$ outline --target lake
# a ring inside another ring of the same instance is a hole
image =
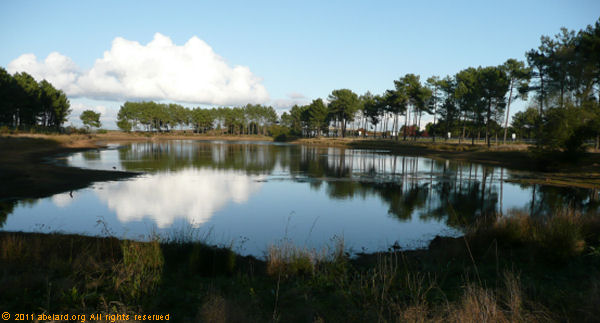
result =
[[[287,241],[301,247],[323,249],[341,238],[351,252],[371,252],[385,250],[396,243],[405,249],[424,247],[437,235],[458,236],[469,226],[488,215],[521,212],[540,217],[550,216],[555,208],[567,207],[584,212],[596,211],[600,208],[597,190],[520,184],[513,181],[526,173],[466,162],[393,155],[385,151],[377,151],[305,146],[267,142],[191,141],[172,141],[110,144],[107,149],[85,151],[57,158],[55,162],[74,167],[141,172],[139,176],[120,181],[95,183],[87,188],[42,199],[21,201],[0,215],[1,230],[12,231],[75,233],[145,240],[158,236],[164,239],[202,240],[212,244],[225,245],[244,255],[264,256],[269,245]]]

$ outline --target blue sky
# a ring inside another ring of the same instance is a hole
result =
[[[12,72],[23,68],[38,78],[54,79],[69,95],[76,115],[86,107],[103,111],[106,128],[115,128],[112,119],[125,99],[158,99],[182,102],[189,106],[225,105],[248,101],[270,104],[282,109],[294,103],[302,103],[318,97],[325,98],[333,89],[349,88],[360,94],[367,92],[380,93],[392,86],[394,80],[407,73],[420,74],[423,80],[432,75],[451,75],[470,66],[499,65],[509,58],[524,59],[525,51],[538,46],[540,35],[555,35],[562,26],[577,30],[595,22],[600,17],[600,1],[546,1],[294,1],[251,2],[163,1],[1,1],[0,6],[0,65]],[[136,57],[157,61],[156,68],[134,68]],[[111,77],[122,74],[133,75],[131,79],[112,83]],[[139,80],[146,76],[153,80],[142,87]],[[207,66],[219,66],[209,73],[203,69]],[[60,53],[51,60],[45,60],[53,52]],[[156,47],[169,48],[157,54]],[[169,79],[164,75],[173,70]],[[156,46],[147,45],[154,40]]]

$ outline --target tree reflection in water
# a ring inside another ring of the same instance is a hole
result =
[[[207,171],[219,171],[248,187],[261,187],[251,183],[259,176],[267,180],[289,180],[306,183],[312,190],[322,190],[330,199],[364,199],[377,196],[387,207],[389,216],[401,221],[409,221],[415,217],[422,220],[443,221],[449,226],[461,230],[478,221],[503,215],[508,208],[520,208],[537,217],[551,216],[555,210],[567,207],[582,212],[597,212],[600,207],[598,190],[540,185],[514,184],[505,181],[520,176],[510,170],[465,162],[392,155],[385,152],[327,147],[303,146],[271,143],[241,142],[166,141],[162,142],[145,142],[128,144],[116,151],[110,166],[130,171],[141,171],[160,176],[172,176],[182,182],[185,174],[193,174],[198,178]],[[71,160],[100,166],[103,162],[104,152],[88,151]],[[1,201],[0,206],[0,227],[15,206],[15,201]],[[189,209],[197,208],[192,195],[189,199]],[[194,183],[186,183],[186,190],[195,190]],[[156,203],[168,199],[153,198],[150,202]],[[238,176],[255,178],[247,182]],[[119,196],[120,200],[126,200],[127,196]],[[208,218],[211,214],[204,214],[202,218]],[[157,190],[165,194],[169,194],[164,190]],[[210,186],[202,185],[207,191]],[[143,215],[135,213],[134,218]]]
[[[465,162],[392,155],[384,152],[327,147],[247,143],[203,142],[135,143],[119,151],[124,168],[128,170],[176,171],[187,167],[236,170],[252,174],[278,175],[287,174],[294,180],[307,182],[312,189],[319,190],[325,183],[325,191],[332,199],[350,199],[376,195],[389,206],[388,213],[399,220],[406,221],[417,215],[422,219],[445,220],[449,226],[462,230],[478,221],[504,214],[506,204],[504,190],[507,185],[505,181],[513,177],[512,172],[506,169]],[[600,207],[597,189],[519,184],[519,189],[532,195],[528,204],[520,207],[529,209],[531,216],[550,216],[555,210],[567,207],[583,212],[597,211]]]

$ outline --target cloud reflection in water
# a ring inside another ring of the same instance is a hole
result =
[[[153,174],[127,181],[106,183],[101,189],[95,189],[96,193],[101,200],[107,203],[108,207],[115,212],[120,222],[140,221],[144,218],[148,218],[154,221],[158,228],[169,228],[177,218],[187,220],[192,226],[197,227],[206,222],[219,210],[230,202],[243,203],[254,193],[260,190],[262,176],[249,176],[241,172],[204,169],[196,169],[190,168],[179,171]]]

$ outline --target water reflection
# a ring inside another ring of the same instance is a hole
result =
[[[532,216],[549,216],[554,210],[567,207],[583,212],[591,212],[599,210],[598,191],[588,189],[505,183],[505,181],[522,176],[519,172],[508,171],[502,168],[486,166],[464,162],[392,155],[380,152],[329,147],[328,148],[260,143],[192,142],[180,141],[157,143],[136,143],[119,150],[119,158],[122,169],[136,171],[176,171],[191,167],[202,169],[242,171],[249,175],[258,174],[284,177],[304,182],[313,190],[320,190],[325,184],[325,191],[331,199],[351,199],[378,196],[388,207],[388,214],[401,221],[408,221],[414,216],[424,219],[434,219],[446,222],[449,226],[459,229],[468,226],[478,219],[492,215],[505,213],[508,208],[528,208]],[[530,195],[527,202],[523,198],[523,194]],[[504,189],[511,191],[506,199]]]
[[[2,228],[7,219],[8,215],[12,213],[17,202],[15,201],[0,201],[0,228]]]
[[[58,207],[61,208],[67,207],[69,205],[74,201],[74,198],[71,192],[67,193],[65,193],[57,194],[51,197],[52,202]]]
[[[383,248],[381,241],[390,242],[421,238],[427,240],[444,230],[459,232],[477,221],[517,208],[536,217],[550,216],[556,209],[568,207],[581,212],[599,212],[599,190],[510,183],[524,174],[505,169],[464,162],[392,155],[382,152],[327,147],[313,147],[268,143],[169,141],[135,143],[100,151],[89,151],[69,156],[65,161],[72,166],[145,172],[143,176],[124,181],[97,184],[80,195],[65,193],[53,196],[50,200],[56,209],[56,217],[81,216],[82,208],[93,209],[93,216],[114,217],[113,225],[124,226],[123,233],[141,223],[151,223],[159,229],[168,229],[180,221],[196,227],[216,226],[231,236],[244,236],[253,241],[262,241],[256,250],[265,250],[263,245],[288,233],[286,219],[291,214],[297,214],[298,236],[287,237],[303,242],[308,234],[317,242],[322,242],[343,231],[358,247]],[[29,230],[35,223],[28,220],[34,212],[49,213],[46,202],[27,202],[32,209],[25,212],[25,202],[0,202],[0,225],[8,229]],[[18,219],[9,214],[29,214]],[[48,221],[39,216],[35,221]],[[78,231],[73,224],[68,230]],[[314,224],[318,217],[319,221],[316,230]]]
[[[279,156],[280,146],[264,144],[238,144],[216,143],[209,144],[203,143],[193,143],[184,141],[154,143],[150,142],[131,144],[118,150],[120,166],[125,170],[154,172],[161,171],[176,171],[192,167],[225,170],[236,170],[256,175],[268,173],[272,171]]]
[[[106,202],[109,209],[115,211],[118,219],[122,222],[140,221],[145,218],[153,220],[159,228],[166,228],[173,224],[174,220],[180,218],[185,220],[194,227],[201,225],[211,218],[214,213],[230,202],[242,203],[248,200],[251,194],[259,190],[262,184],[259,176],[248,176],[232,171],[215,171],[189,168],[173,172],[155,174],[134,179],[130,181],[110,183],[95,191],[101,200]]]

